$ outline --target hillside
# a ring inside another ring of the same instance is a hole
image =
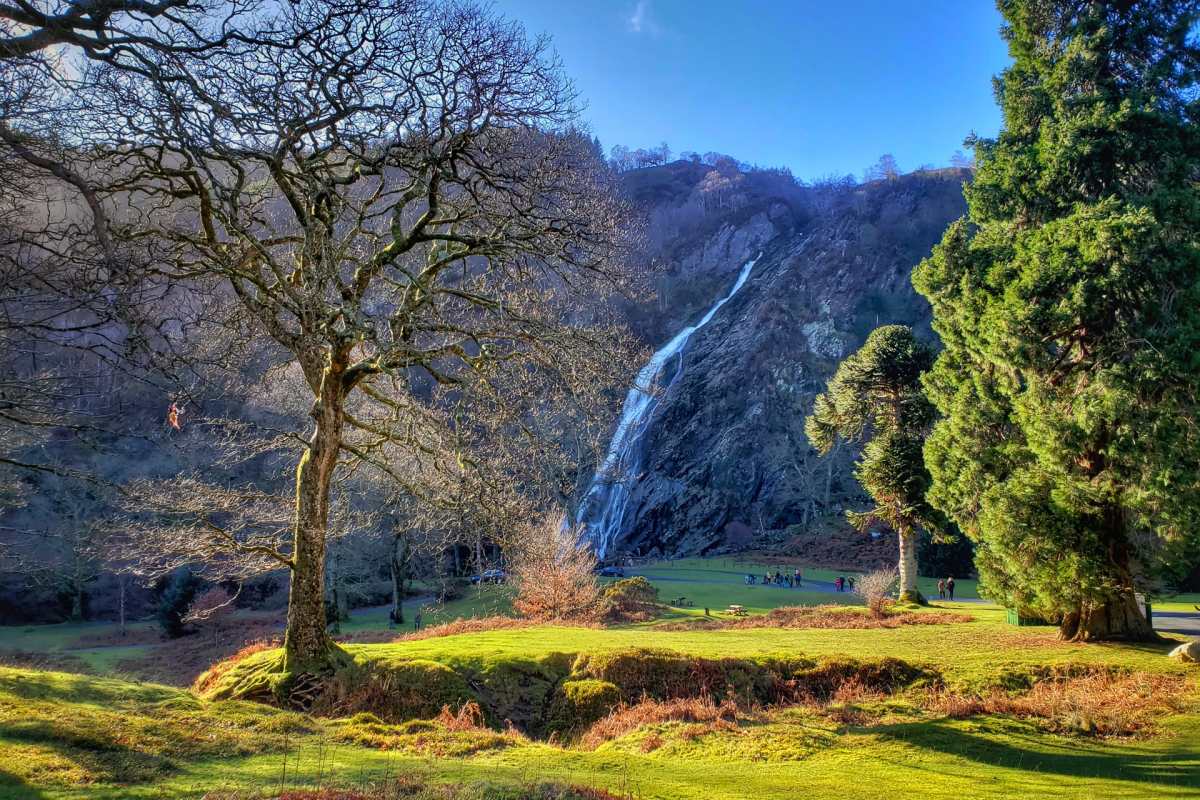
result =
[[[708,168],[682,162],[626,175],[631,195],[646,208],[662,269],[657,314],[642,330],[652,346],[658,346],[724,294],[745,262],[761,253],[746,283],[668,366],[663,388],[641,438],[640,471],[633,479],[617,549],[640,554],[689,554],[733,551],[754,544],[782,544],[860,500],[860,490],[849,472],[849,452],[818,460],[803,434],[803,418],[841,357],[855,349],[875,325],[897,322],[910,325],[929,338],[929,307],[911,288],[908,275],[950,222],[965,211],[960,188],[968,173],[954,170],[922,172],[865,185],[799,186],[771,174],[745,173],[740,198],[728,208],[685,215],[686,188]],[[893,552],[895,547],[882,541],[879,549]]]

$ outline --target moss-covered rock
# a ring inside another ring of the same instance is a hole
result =
[[[557,734],[561,737],[570,737],[582,731],[611,712],[621,702],[621,691],[617,686],[607,681],[591,679],[565,680],[558,688],[551,706],[547,727],[547,733]]]

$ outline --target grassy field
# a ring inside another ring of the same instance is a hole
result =
[[[875,724],[843,725],[795,709],[775,712],[728,731],[691,739],[678,737],[679,723],[652,725],[590,751],[521,739],[458,757],[407,749],[383,750],[339,742],[335,724],[247,703],[201,701],[183,690],[93,677],[0,668],[0,798],[82,798],[198,797],[218,786],[267,789],[335,782],[361,782],[400,772],[418,772],[436,780],[522,782],[535,776],[626,791],[643,798],[743,798],[795,789],[847,798],[875,798],[911,792],[960,797],[1200,797],[1200,717],[1195,708],[1170,716],[1152,738],[1107,740],[1047,734],[1029,722],[993,715],[958,720],[931,716],[895,699],[889,716]],[[644,644],[699,655],[833,654],[869,658],[887,654],[937,665],[956,683],[980,682],[1007,669],[1050,663],[1101,663],[1157,672],[1181,669],[1163,656],[1164,647],[1072,646],[1056,644],[1044,631],[1004,628],[995,610],[975,608],[976,622],[867,631],[765,629],[695,633],[636,628],[614,630],[536,628],[353,647],[358,658],[389,660],[428,659],[478,669],[555,652],[595,652]],[[665,739],[663,747],[646,754],[640,745],[650,734]]]
[[[1050,730],[1036,718],[989,712],[957,716],[930,708],[920,684],[888,695],[870,695],[827,708],[800,706],[760,708],[733,723],[706,729],[680,721],[646,721],[591,748],[494,731],[392,726],[361,720],[320,719],[251,703],[202,700],[187,690],[115,678],[0,667],[0,798],[197,798],[214,789],[233,788],[275,796],[285,787],[358,786],[400,774],[447,782],[516,786],[542,779],[605,788],[622,797],[674,800],[809,795],[868,799],[902,795],[977,798],[1200,798],[1200,682],[1198,671],[1163,657],[1170,645],[1075,645],[1059,643],[1052,628],[1007,626],[1002,609],[973,600],[974,585],[961,583],[959,603],[937,603],[933,610],[966,614],[971,621],[891,628],[663,630],[663,620],[608,628],[530,627],[388,643],[347,645],[359,663],[389,668],[437,663],[474,680],[511,672],[518,684],[546,671],[547,666],[650,647],[695,659],[744,659],[748,663],[784,658],[876,660],[895,657],[935,675],[955,692],[980,693],[1054,665],[1087,665],[1184,682],[1183,699],[1137,735],[1106,737]],[[757,611],[788,605],[857,601],[819,586],[834,574],[806,569],[804,590],[743,585],[746,563],[688,560],[643,567],[665,598],[688,597],[695,605],[671,610],[665,621],[679,622],[737,602]],[[110,672],[128,646],[82,648],[102,627],[65,625],[0,630],[0,648],[77,655],[99,673]],[[440,609],[427,611],[429,623],[454,615],[482,616],[507,610],[508,589],[487,587]],[[386,630],[386,611],[370,609],[345,626],[353,631]],[[1198,598],[1178,597],[1157,606],[1188,611]],[[1065,710],[1070,726],[1086,714]]]

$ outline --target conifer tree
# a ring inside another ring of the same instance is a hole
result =
[[[968,217],[952,225],[933,254],[914,272],[914,285],[933,304],[934,326],[945,347],[924,383],[942,418],[924,448],[933,481],[929,498],[974,540],[983,590],[994,599],[1059,621],[1063,638],[1148,640],[1156,636],[1135,600],[1135,591],[1150,586],[1161,567],[1196,551],[1200,534],[1200,197],[1200,101],[1200,55],[1193,35],[1200,5],[1196,0],[1000,0],[1012,64],[995,82],[1005,121],[997,138],[974,140],[978,171],[967,189]]]
[[[824,392],[815,399],[813,414],[807,418],[805,429],[810,442],[823,455],[828,454],[839,437],[847,441],[866,441],[854,475],[878,505],[868,512],[848,512],[851,523],[863,530],[880,520],[896,531],[899,539],[900,600],[924,603],[917,586],[917,547],[920,528],[937,529],[938,514],[924,500],[930,477],[922,459],[922,446],[933,419],[933,409],[922,392],[921,376],[934,361],[931,348],[917,340],[907,326],[889,325],[875,329],[860,349],[842,362]]]

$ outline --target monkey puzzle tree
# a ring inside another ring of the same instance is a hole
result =
[[[920,528],[936,529],[939,516],[924,500],[930,477],[922,458],[922,446],[933,419],[933,410],[921,389],[921,377],[934,361],[931,348],[916,339],[908,326],[890,325],[874,329],[861,348],[842,362],[823,393],[815,399],[813,412],[806,421],[805,430],[810,442],[823,455],[827,455],[839,438],[852,442],[866,441],[854,475],[878,505],[867,512],[848,512],[849,520],[862,531],[880,520],[897,532],[899,543],[900,600],[924,603],[917,586],[917,547]]]
[[[970,216],[952,225],[933,254],[914,273],[914,286],[933,303],[934,327],[945,346],[925,385],[942,416],[924,451],[933,479],[930,497],[974,542],[983,589],[997,600],[1060,620],[1065,639],[1152,639],[1155,633],[1135,601],[1134,591],[1150,585],[1157,566],[1197,547],[1200,528],[1200,432],[1197,428],[1200,376],[1200,125],[1200,54],[1193,37],[1200,7],[1194,0],[1127,2],[1002,0],[1012,64],[995,82],[1005,121],[997,139],[976,141],[977,171],[966,191]]]

